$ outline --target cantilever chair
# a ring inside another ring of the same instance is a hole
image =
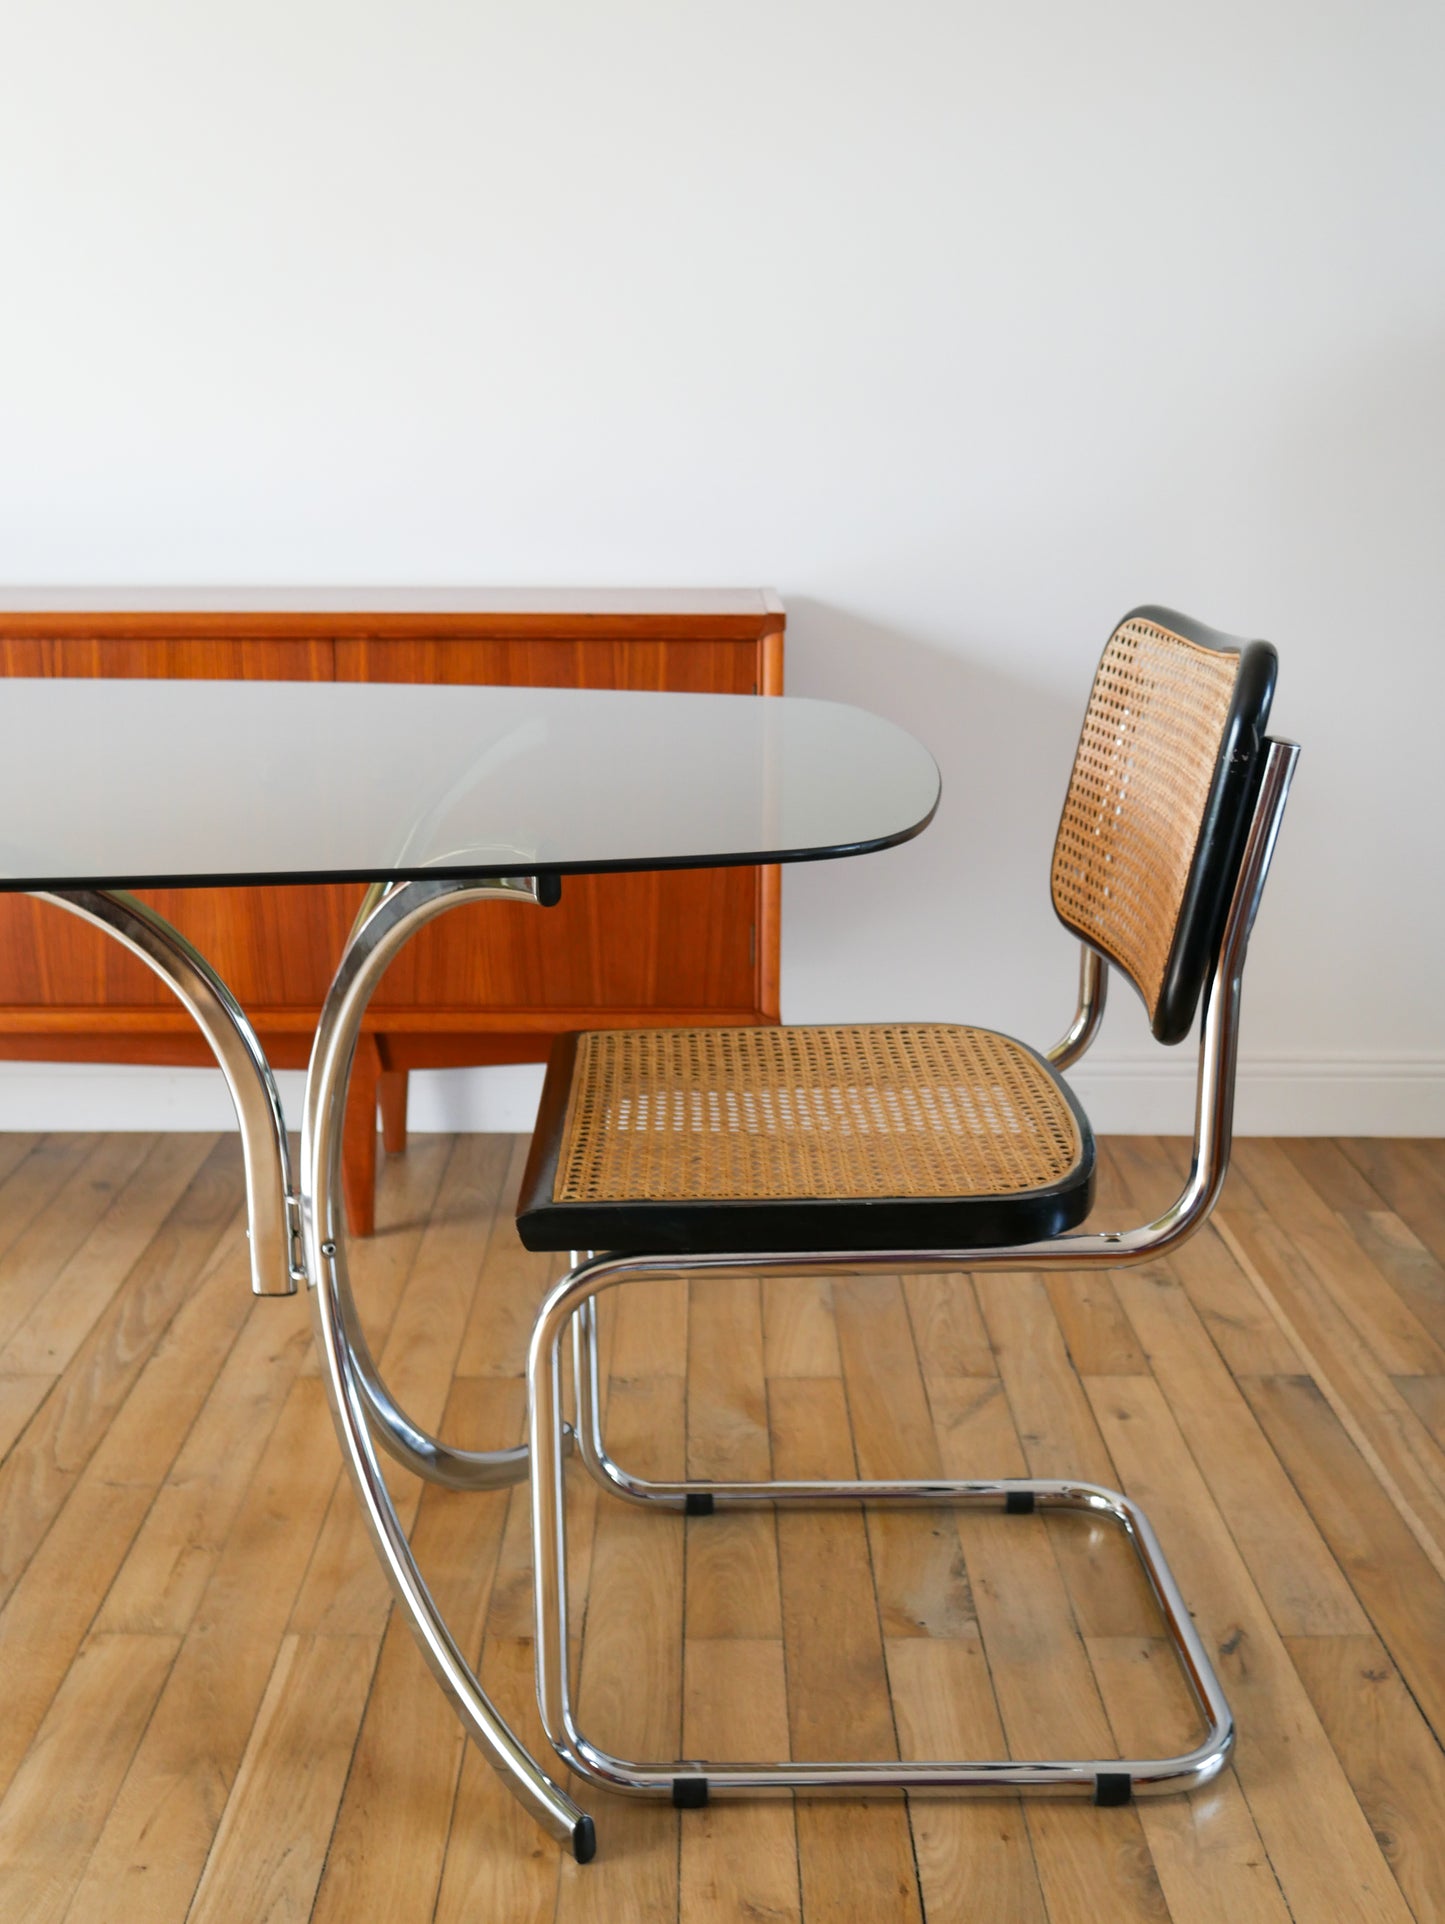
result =
[[[553,1053],[517,1213],[521,1239],[532,1250],[571,1250],[573,1267],[542,1305],[529,1359],[538,1695],[549,1742],[572,1768],[601,1786],[701,1805],[715,1792],[848,1787],[1076,1793],[1103,1804],[1206,1784],[1222,1769],[1233,1743],[1233,1717],[1147,1518],[1125,1494],[1082,1482],[1036,1479],[913,1482],[648,1482],[611,1461],[599,1422],[596,1296],[601,1289],[652,1276],[773,1277],[1129,1265],[1169,1253],[1208,1218],[1228,1170],[1241,970],[1299,750],[1264,734],[1278,665],[1268,644],[1240,642],[1159,607],[1130,613],[1111,635],[1094,681],[1053,855],[1052,896],[1058,916],[1083,944],[1077,1014],[1047,1056],[1001,1034],[953,1025],[599,1032],[562,1038]],[[1192,1751],[1168,1758],[911,1762],[620,1760],[579,1731],[569,1691],[560,1348],[570,1325],[576,1357],[576,1447],[589,1470],[620,1497],[694,1515],[741,1503],[944,1502],[1016,1513],[1059,1507],[1117,1520],[1138,1554],[1208,1733]],[[1098,1030],[1111,965],[1137,988],[1160,1043],[1183,1040],[1203,999],[1193,1163],[1179,1200],[1153,1223],[1086,1233],[1079,1228],[1093,1204],[1094,1146],[1088,1122],[1060,1072],[1082,1055]]]

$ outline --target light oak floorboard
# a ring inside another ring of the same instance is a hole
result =
[[[0,1135],[0,1195],[12,1174],[34,1151],[43,1138],[37,1133],[15,1131]]]
[[[376,1662],[375,1640],[364,1636],[286,1635],[189,1914],[190,1924],[232,1924],[239,1918],[266,1920],[307,1915],[312,1907]]]
[[[0,1470],[0,1526],[11,1559],[31,1548],[0,1616],[0,1671],[6,1680],[6,1716],[0,1720],[0,1787],[7,1783],[106,1593],[249,1307],[244,1277],[220,1263],[177,1311],[175,1298],[186,1254],[209,1246],[218,1198],[212,1195],[201,1212],[206,1226],[194,1240],[187,1227],[172,1238],[156,1233],[164,1255],[155,1267],[145,1267],[133,1295],[130,1282],[79,1353],[74,1376],[67,1374]]]
[[[1301,1368],[1301,1356],[1210,1221],[1171,1256],[1169,1270],[1181,1283],[1231,1371],[1286,1372]],[[1135,1222],[1152,1220],[1179,1195],[1189,1165],[1189,1144],[1176,1138],[1112,1138],[1105,1144],[1104,1155],[1126,1182],[1133,1206],[1130,1213]],[[1226,1199],[1234,1192],[1227,1183]]]
[[[903,1291],[897,1279],[843,1280],[833,1286],[857,1475],[874,1480],[942,1475],[927,1397]],[[884,1636],[955,1637],[974,1627],[974,1609],[952,1509],[891,1509],[875,1505],[866,1514],[874,1581]]]
[[[662,1477],[1069,1475],[1125,1487],[1148,1509],[1230,1693],[1241,1731],[1234,1765],[1205,1793],[1113,1810],[1021,1799],[725,1799],[696,1812],[570,1786],[598,1823],[598,1860],[581,1868],[538,1832],[455,1724],[391,1605],[342,1469],[302,1301],[255,1302],[248,1291],[235,1138],[0,1137],[0,1916],[58,1924],[508,1920],[506,1924],[876,1924],[1408,1924],[1445,1924],[1445,1574],[1421,1537],[1445,1547],[1445,1160],[1433,1144],[1245,1143],[1216,1221],[1166,1263],[1118,1273],[652,1285],[604,1299],[602,1393],[610,1449],[627,1468]],[[1133,1554],[1117,1529],[1074,1518],[861,1507],[678,1517],[601,1494],[573,1458],[566,1469],[572,1655],[582,1728],[626,1756],[1112,1756],[1186,1748],[1198,1721]],[[466,1447],[499,1447],[523,1433],[526,1336],[558,1261],[520,1250],[510,1208],[526,1145],[508,1139],[420,1137],[381,1165],[377,1237],[351,1248],[353,1280],[374,1350],[404,1406]],[[527,1491],[467,1496],[427,1489],[388,1463],[387,1475],[452,1629],[509,1722],[538,1751]],[[1152,1215],[1179,1191],[1184,1145],[1139,1137],[1103,1144],[1096,1221]]]
[[[1127,1487],[1149,1512],[1213,1656],[1243,1732],[1234,1765],[1284,1895],[1296,1917],[1360,1919],[1360,1924],[1408,1919],[1409,1912],[1340,1764],[1228,1531],[1197,1471],[1157,1383],[1127,1376],[1092,1381],[1090,1394]]]
[[[1267,1212],[1288,1222],[1291,1242],[1360,1340],[1389,1375],[1439,1374],[1445,1366],[1445,1353],[1333,1209],[1279,1145],[1268,1140],[1242,1141],[1237,1152],[1232,1203],[1239,1208],[1246,1182],[1257,1206],[1261,1193],[1269,1197]]]
[[[765,1481],[771,1476],[763,1313],[758,1283],[692,1283],[687,1302],[687,1476],[710,1480]],[[689,1641],[729,1638],[780,1640],[781,1625],[776,1523],[771,1509],[721,1511],[686,1520],[686,1630]]]
[[[681,1826],[680,1915],[694,1924],[729,1924],[739,1916],[783,1924],[801,1919],[801,1900],[794,1815],[790,1803],[774,1799],[749,1801],[719,1798]],[[782,1641],[779,1636],[765,1639],[687,1639],[684,1686],[683,1742],[687,1756],[777,1760],[788,1757],[787,1687]]]
[[[898,1753],[867,1529],[860,1510],[784,1511],[778,1517],[791,1750],[794,1758],[896,1757]],[[804,1915],[850,1920],[922,1920],[908,1812],[900,1800],[804,1800],[795,1812]],[[779,1379],[768,1385],[775,1473],[786,1479],[857,1476],[843,1384],[834,1378]]]
[[[1222,1916],[1243,1924],[1288,1924],[1290,1914],[1233,1770],[1192,1798],[1142,1799],[1138,1816],[1173,1924],[1205,1924]],[[1181,1753],[1201,1730],[1201,1723],[1169,1644],[1160,1640],[1126,1638],[1090,1641],[1090,1656],[1116,1737],[1131,1754],[1156,1756]]]
[[[1288,1647],[1316,1710],[1341,1759],[1384,1852],[1418,1920],[1445,1920],[1445,1852],[1441,1848],[1441,1814],[1445,1809],[1445,1754],[1404,1684],[1384,1645],[1374,1636],[1291,1639]]]
[[[447,1836],[430,1815],[453,1801],[465,1738],[450,1706],[432,1681],[407,1624],[393,1611],[386,1632],[312,1914],[319,1924],[348,1924],[370,1912],[394,1924],[431,1924],[443,1868]],[[424,1577],[464,1651],[474,1654],[480,1643],[505,1515],[504,1501],[480,1502],[433,1487],[424,1492],[413,1539]],[[505,1379],[460,1379],[446,1410],[449,1422],[519,1436],[526,1413],[520,1383]]]
[[[1116,1290],[1204,1478],[1231,1525],[1234,1538],[1282,1634],[1350,1634],[1366,1629],[1359,1605],[1305,1505],[1260,1428],[1198,1311],[1169,1264],[1151,1264],[1118,1273]]]
[[[929,1919],[1008,1918],[1022,1924],[1043,1924],[1046,1914],[1028,1829],[1020,1802],[1012,1797],[979,1801],[933,1797],[914,1800],[911,1817],[921,1896]],[[890,1639],[886,1645],[890,1689],[903,1754],[911,1758],[953,1760],[986,1759],[1006,1755],[993,1684],[981,1638],[976,1635],[945,1640],[917,1637]]]
[[[70,1360],[134,1260],[139,1258],[158,1226],[193,1179],[208,1152],[208,1138],[199,1135],[133,1136],[114,1138],[130,1152],[102,1174],[92,1161],[84,1173],[95,1204],[112,1197],[89,1235],[0,1351],[0,1375],[33,1372],[59,1373]]]
[[[1423,1552],[1310,1378],[1249,1378],[1244,1386],[1253,1408],[1299,1488],[1321,1520],[1321,1526],[1375,1628],[1387,1638],[1392,1654],[1437,1734],[1445,1741],[1445,1581]]]
[[[113,1170],[132,1161],[137,1145],[129,1135],[111,1139],[81,1134],[43,1138],[0,1188],[0,1342],[7,1341],[42,1297],[112,1201],[114,1192],[109,1182],[95,1188],[90,1179],[96,1165]]]
[[[176,1659],[89,1862],[65,1924],[104,1924],[118,1916],[144,1919],[146,1924],[183,1924],[232,1791],[278,1656],[288,1616],[339,1474],[329,1410],[318,1382],[304,1377],[293,1384],[198,1604]]]
[[[0,1808],[0,1915],[29,1924],[57,1924],[176,1653],[174,1638],[118,1635],[90,1640],[78,1654]]]
[[[1387,1203],[1406,1222],[1441,1264],[1445,1264],[1445,1170],[1438,1142],[1423,1143],[1410,1140],[1344,1139],[1339,1146]]]

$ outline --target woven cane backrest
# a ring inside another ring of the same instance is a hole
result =
[[[1275,656],[1267,644],[1238,642],[1163,609],[1145,608],[1126,617],[1112,634],[1095,677],[1055,846],[1052,873],[1052,902],[1064,923],[1121,969],[1138,989],[1159,1039],[1174,1042],[1187,1033],[1217,944],[1239,860],[1274,678]]]

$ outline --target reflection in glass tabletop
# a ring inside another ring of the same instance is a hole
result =
[[[516,687],[132,680],[5,679],[0,696],[0,889],[160,886],[582,872],[814,859],[881,848],[916,835],[937,807],[940,777],[929,753],[899,727],[856,708],[812,699]]]

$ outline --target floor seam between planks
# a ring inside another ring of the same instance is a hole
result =
[[[1216,1228],[1244,1275],[1248,1278],[1283,1333],[1298,1350],[1308,1372],[1410,1532],[1441,1577],[1445,1582],[1445,1549],[1416,1510],[1377,1451],[1347,1401],[1317,1359],[1312,1350],[1225,1220],[1216,1218]]]

